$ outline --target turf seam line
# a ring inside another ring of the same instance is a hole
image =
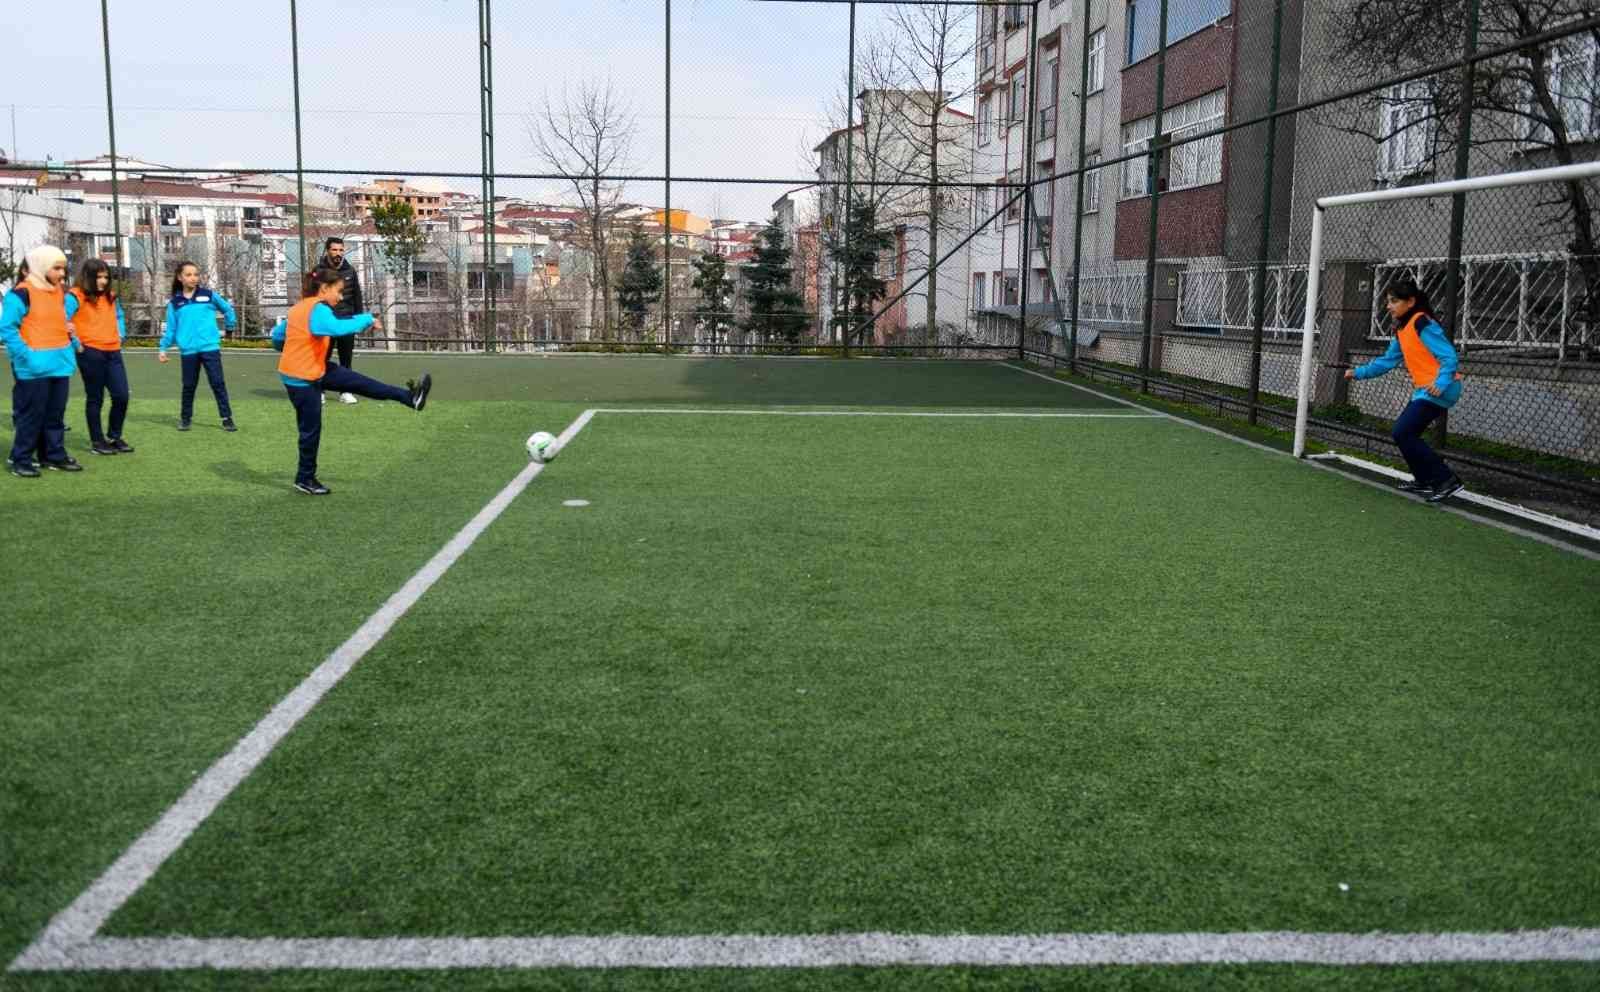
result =
[[[14,970],[34,959],[49,959],[62,948],[89,941],[110,918],[164,863],[322,698],[367,653],[475,541],[544,468],[543,463],[531,461],[345,641],[284,698],[223,756],[211,765],[130,847],[64,910],[57,914],[29,947],[11,964]],[[594,417],[594,410],[583,412],[557,439],[563,447]]]
[[[585,968],[827,968],[857,966],[987,967],[1234,964],[1405,965],[1476,962],[1600,961],[1600,929],[1554,928],[1505,932],[1387,933],[1243,932],[1221,933],[1072,933],[1021,935],[934,935],[874,933],[799,935],[574,936],[471,938],[98,938],[67,948],[64,955],[31,963],[28,970],[277,970],[281,969],[396,970]]]
[[[1006,367],[1134,408],[1153,412],[1156,416],[1242,444],[1268,453],[1294,459],[1292,453],[1231,434],[1225,431],[1159,410],[1152,410],[1139,404],[1007,362],[1000,362]],[[1440,505],[1436,508],[1468,520],[1593,560],[1600,560],[1600,554],[1592,550],[1498,520],[1467,511],[1459,507]],[[1405,498],[1405,494],[1373,480],[1355,476],[1311,458],[1294,460],[1315,468],[1394,496]]]

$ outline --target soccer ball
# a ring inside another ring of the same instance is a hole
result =
[[[537,462],[545,463],[553,460],[559,450],[554,436],[547,432],[541,431],[533,434],[527,439],[526,446],[530,458]]]

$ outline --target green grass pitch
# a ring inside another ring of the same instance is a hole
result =
[[[9,962],[179,796],[527,464],[521,441],[536,428],[558,432],[586,409],[1096,414],[1089,417],[758,416],[655,412],[601,413],[109,922],[106,937],[316,937],[900,933],[1435,932],[1600,927],[1600,564],[994,363],[361,356],[357,368],[393,382],[429,369],[438,383],[425,413],[368,401],[325,407],[321,500],[293,494],[294,417],[267,355],[229,352],[224,360],[241,432],[223,434],[203,383],[192,433],[176,432],[177,371],[133,353],[132,456],[90,456],[75,380],[68,445],[88,471],[0,481],[7,526],[0,572],[9,607],[0,650],[0,957]],[[0,988],[1094,988],[1585,988],[1600,981],[1594,964],[1444,964],[1412,967],[1235,966],[504,972],[0,973]]]

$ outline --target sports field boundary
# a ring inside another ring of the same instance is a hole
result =
[[[9,964],[9,972],[124,970],[368,970],[500,968],[826,968],[850,966],[1045,966],[1263,964],[1385,965],[1478,962],[1600,962],[1600,928],[1557,927],[1497,932],[1393,933],[1325,933],[1288,931],[1181,933],[931,934],[855,933],[784,935],[633,935],[513,937],[149,938],[101,937],[98,932],[253,771],[455,563],[546,467],[531,461],[464,525],[433,557],[187,790]],[[995,418],[1132,420],[1167,418],[1277,455],[1287,453],[1020,366],[999,363],[1132,408],[1139,413],[1071,412],[1002,412],[826,411],[670,408],[593,408],[584,410],[558,437],[558,453],[599,414]]]

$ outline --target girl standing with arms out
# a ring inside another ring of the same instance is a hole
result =
[[[194,398],[202,366],[217,403],[222,429],[231,433],[237,429],[233,421],[223,373],[221,357],[221,337],[215,319],[220,312],[229,331],[236,326],[235,312],[229,303],[212,289],[200,285],[199,269],[195,263],[184,260],[177,267],[166,312],[164,333],[160,341],[159,362],[168,363],[167,351],[175,342],[181,352],[182,387],[179,431],[190,431]]]
[[[15,435],[9,458],[11,472],[18,477],[35,478],[41,474],[32,457],[40,451],[43,467],[68,472],[82,471],[82,466],[67,454],[63,441],[64,416],[72,373],[77,369],[65,308],[66,257],[58,247],[42,246],[27,253],[28,276],[6,293],[0,305],[0,337],[5,343],[17,382],[13,391]]]
[[[1399,280],[1385,289],[1386,305],[1394,323],[1394,336],[1385,353],[1367,364],[1346,371],[1345,379],[1364,380],[1382,376],[1403,362],[1415,388],[1410,401],[1396,420],[1391,434],[1413,474],[1413,480],[1399,484],[1402,490],[1425,496],[1428,502],[1441,502],[1463,489],[1465,485],[1421,436],[1430,424],[1459,401],[1462,390],[1458,356],[1443,328],[1433,316],[1428,295],[1410,280]]]
[[[83,265],[77,285],[65,297],[65,312],[82,347],[77,358],[85,389],[85,413],[93,452],[98,455],[132,453],[134,449],[123,440],[122,433],[129,402],[129,386],[121,349],[125,333],[125,322],[122,307],[110,285],[110,273],[105,261],[90,258]],[[102,431],[101,408],[107,391],[111,399],[108,430]]]

